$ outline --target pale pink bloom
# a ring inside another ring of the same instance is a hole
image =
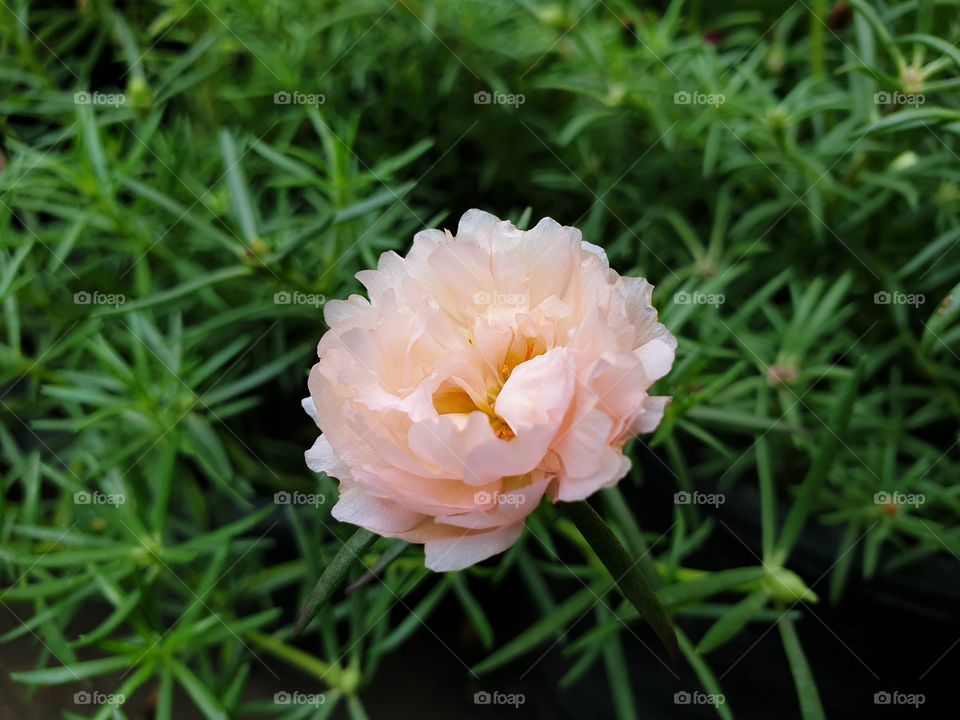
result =
[[[305,456],[310,468],[340,479],[340,495],[332,516],[379,534],[425,544],[427,567],[440,571],[461,569],[509,548],[521,534],[525,520],[546,493],[553,501],[578,501],[618,482],[631,466],[621,449],[628,438],[655,430],[670,398],[648,395],[649,386],[671,369],[677,341],[659,322],[651,303],[652,286],[645,279],[622,277],[610,268],[603,249],[581,240],[581,232],[546,218],[526,233],[483,211],[470,210],[461,218],[456,236],[433,229],[418,233],[406,259],[390,251],[381,256],[378,268],[356,275],[370,294],[326,303],[325,319],[330,328],[320,341],[304,405],[323,433]]]

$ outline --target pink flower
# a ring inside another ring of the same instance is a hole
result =
[[[622,277],[610,268],[603,249],[581,240],[581,232],[546,218],[526,233],[480,210],[470,210],[461,218],[456,236],[433,229],[418,233],[406,259],[390,251],[381,256],[378,268],[356,275],[370,294],[327,303],[324,317],[330,329],[320,341],[304,405],[323,433],[305,456],[308,466],[340,480],[340,495],[332,516],[379,534],[425,544],[426,566],[439,571],[462,569],[509,548],[521,534],[525,520],[546,493],[553,501],[577,501],[618,482],[631,466],[621,449],[630,437],[656,429],[670,398],[648,395],[649,386],[671,369],[677,341],[659,322],[651,303],[652,286],[645,279]]]

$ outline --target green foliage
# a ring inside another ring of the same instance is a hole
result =
[[[141,2],[85,0],[66,10],[20,0],[0,7],[0,472],[0,600],[22,621],[0,641],[32,636],[37,666],[14,676],[29,687],[119,676],[116,693],[157,692],[157,718],[176,717],[173,696],[184,696],[204,717],[297,716],[288,707],[249,700],[243,689],[256,665],[297,668],[326,692],[325,714],[343,701],[352,717],[364,717],[362,694],[382,659],[409,638],[447,597],[454,599],[491,654],[473,669],[482,673],[521,658],[527,666],[558,642],[571,665],[563,687],[603,667],[618,718],[636,712],[622,656],[642,626],[577,531],[549,506],[538,510],[520,543],[490,566],[442,578],[424,571],[421,550],[378,541],[363,556],[378,571],[323,608],[302,644],[279,599],[299,608],[350,532],[328,518],[336,483],[306,471],[301,457],[316,431],[297,406],[322,328],[320,304],[359,290],[353,275],[424,227],[449,226],[467,207],[482,206],[519,223],[548,214],[606,248],[618,270],[651,278],[662,320],[680,339],[677,365],[660,386],[675,398],[659,431],[633,446],[636,470],[606,502],[604,515],[674,617],[681,651],[707,693],[723,692],[707,656],[753,623],[778,626],[804,718],[824,716],[795,622],[797,603],[820,592],[787,569],[798,536],[811,524],[840,526],[829,596],[838,601],[852,573],[889,573],[960,547],[956,422],[960,418],[959,225],[960,58],[955,3],[854,1],[850,26],[836,28],[819,4],[755,3],[762,10],[722,10],[673,0],[656,13],[619,0],[547,2]],[[755,567],[696,570],[689,560],[716,531],[707,509],[679,504],[665,534],[642,532],[623,496],[642,498],[654,483],[684,492],[756,490],[763,527]],[[509,583],[522,587],[542,618],[516,637],[504,638],[473,592]],[[318,498],[316,507],[272,503],[278,491]],[[278,562],[280,528],[288,528],[297,549]],[[688,618],[711,618],[707,634],[688,640]],[[515,104],[474,103],[482,91]],[[96,627],[75,630],[93,609]],[[731,718],[737,697],[716,711]]]

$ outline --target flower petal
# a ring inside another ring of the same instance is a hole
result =
[[[425,564],[427,568],[439,572],[455,571],[463,569],[504,551],[514,544],[521,534],[524,526],[522,521],[496,529],[483,532],[466,532],[459,535],[439,537],[425,541]]]

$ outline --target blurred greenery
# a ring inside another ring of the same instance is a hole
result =
[[[567,688],[601,666],[617,718],[637,715],[623,654],[641,628],[632,606],[612,596],[606,572],[572,525],[547,505],[532,517],[523,540],[499,559],[453,576],[434,576],[422,567],[422,550],[381,539],[364,556],[379,574],[325,608],[302,642],[291,640],[294,615],[350,530],[331,521],[328,501],[305,506],[273,502],[277,491],[335,498],[336,482],[307,472],[301,458],[315,430],[297,406],[323,325],[319,305],[359,289],[353,275],[425,227],[454,226],[461,211],[478,206],[524,224],[549,215],[605,248],[617,270],[651,279],[662,320],[680,340],[677,365],[659,389],[675,398],[659,431],[633,444],[635,471],[598,503],[612,528],[638,557],[679,623],[681,651],[707,693],[723,692],[708,655],[753,623],[777,625],[804,719],[825,715],[795,620],[818,595],[840,602],[846,585],[960,551],[958,464],[960,209],[958,2],[741,3],[519,2],[164,0],[135,3],[78,0],[75,5],[9,0],[0,6],[0,471],[0,601],[20,621],[0,642],[30,637],[36,654],[13,678],[30,688],[110,675],[117,694],[155,693],[155,718],[176,718],[175,697],[208,717],[309,717],[317,708],[256,700],[245,689],[259,665],[297,668],[327,697],[317,717],[343,709],[364,718],[364,695],[385,656],[396,651],[449,595],[490,652],[474,669],[477,674],[517,661],[524,670],[563,636]],[[754,493],[761,527],[755,566],[699,570],[686,561],[718,532],[710,510],[694,503],[669,505],[662,533],[641,531],[634,512],[655,485],[679,492]],[[828,589],[789,570],[798,540],[811,525],[837,527]],[[505,638],[474,593],[490,586],[512,587],[541,617],[518,636]],[[123,708],[71,706],[68,716],[125,717]],[[726,719],[749,700],[730,697],[715,710]],[[700,634],[686,617],[717,619]]]

